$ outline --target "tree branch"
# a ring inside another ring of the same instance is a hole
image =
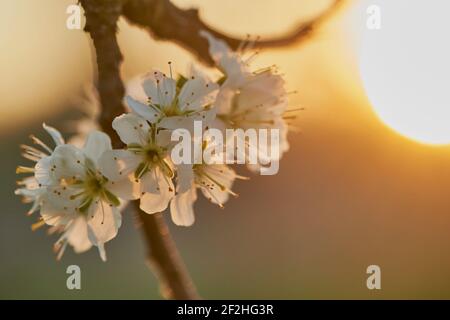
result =
[[[186,271],[186,269],[173,240],[165,223],[162,214],[160,213],[150,215],[143,212],[140,212],[140,219],[147,243],[153,243],[152,248],[148,251],[149,262],[150,266],[160,280],[160,289],[163,296],[167,298],[185,299],[199,299],[195,288]],[[140,211],[138,204],[139,203],[135,202],[136,211]]]
[[[168,0],[127,0],[123,8],[123,13],[129,22],[145,29],[156,39],[167,40],[174,42],[196,55],[199,60],[207,64],[213,64],[208,51],[208,42],[198,34],[202,30],[206,30],[218,38],[225,40],[233,50],[238,48],[243,39],[229,36],[209,26],[202,21],[200,17],[197,9],[184,10],[177,7]],[[309,38],[318,27],[336,12],[346,0],[335,0],[326,10],[316,17],[311,20],[302,23],[293,30],[285,35],[280,37],[259,41],[255,44],[254,48],[265,48],[287,46],[293,44],[299,43]]]
[[[120,74],[120,65],[123,59],[116,38],[117,22],[122,10],[122,2],[118,0],[104,1],[80,0],[85,12],[86,20],[85,31],[89,33],[93,41],[96,55],[98,73],[98,81],[97,85],[102,109],[98,120],[103,129],[112,139],[114,147],[120,147],[121,143],[112,127],[112,122],[116,116],[122,114],[125,110],[122,101],[125,91],[124,87]]]
[[[126,111],[122,103],[125,90],[120,74],[120,65],[122,61],[122,56],[116,38],[117,21],[122,12],[123,0],[80,0],[85,11],[86,21],[85,31],[89,33],[93,41],[97,58],[98,76],[98,88],[102,110],[99,120],[102,129],[109,134],[115,147],[124,147],[111,125],[114,118]],[[197,294],[187,271],[181,260],[177,249],[160,214],[149,215],[141,211],[135,201],[139,220],[142,222],[142,228],[149,251],[149,260],[160,282],[161,290],[165,297],[176,299],[198,299]]]

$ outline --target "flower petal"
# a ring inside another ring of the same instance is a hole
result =
[[[133,177],[129,176],[121,180],[115,181],[109,181],[106,187],[111,193],[120,198],[126,200],[134,200],[139,198],[140,194],[140,189],[138,184]]]
[[[53,204],[48,201],[44,201],[41,206],[40,215],[47,225],[56,226],[64,226],[68,224],[75,216],[75,211],[65,211],[61,209],[56,208]]]
[[[212,59],[217,63],[219,63],[222,57],[229,54],[231,50],[225,41],[216,38],[210,33],[206,31],[202,30],[201,32],[200,30],[200,35],[208,40],[209,44],[209,52],[211,56]]]
[[[88,250],[93,246],[88,236],[88,229],[86,219],[84,216],[78,215],[73,221],[68,231],[66,231],[67,235],[67,239],[69,243],[74,249],[75,253],[80,253],[84,252]]]
[[[51,157],[50,164],[50,176],[54,179],[58,180],[64,178],[66,179],[74,177],[79,178],[84,177],[85,173],[85,157],[83,152],[79,149],[71,145],[64,144],[56,147]]]
[[[126,101],[128,105],[131,109],[133,111],[151,123],[156,123],[159,118],[160,118],[161,114],[161,113],[158,109],[150,107],[150,106],[140,102],[134,99],[130,96],[126,96]]]
[[[149,190],[147,191],[143,191],[140,202],[140,208],[147,213],[154,213],[164,211],[167,207],[170,201],[174,195],[174,188],[172,180],[164,175],[164,174],[159,168],[155,168],[155,169],[143,176],[144,180],[142,182],[144,190]],[[156,191],[155,188],[155,184],[157,184]]]
[[[212,58],[214,60],[218,67],[225,74],[227,78],[223,86],[237,89],[243,84],[246,78],[250,73],[247,69],[245,64],[240,55],[235,52],[231,51],[227,44],[222,40],[216,38],[208,32],[201,30],[200,35],[208,40],[209,44],[209,51]]]
[[[97,164],[99,158],[105,151],[112,150],[111,140],[108,135],[102,132],[98,131],[92,131],[88,136],[85,144],[83,150],[85,155],[89,158],[96,164]]]
[[[204,174],[197,178],[198,184],[201,188],[204,195],[207,198],[212,202],[221,206],[229,199],[231,188],[236,177],[235,171],[226,165],[214,164],[201,166]]]
[[[51,158],[52,157],[44,157],[37,162],[34,169],[35,169],[34,176],[38,183],[44,186],[50,185],[52,183],[52,179],[50,174]]]
[[[175,142],[171,140],[172,132],[171,130],[167,130],[159,129],[156,135],[156,144],[159,146],[163,148],[169,149],[177,142]]]
[[[162,191],[158,194],[150,193],[146,193],[142,196],[140,200],[140,209],[149,214],[160,212],[164,211],[168,206],[168,205],[174,194],[167,191]]]
[[[158,104],[162,106],[167,106],[171,105],[175,97],[176,93],[176,82],[174,79],[168,78],[162,73],[158,71],[153,71],[155,72],[149,74],[143,82],[143,87],[145,92],[150,99],[150,103],[154,104]]]
[[[194,202],[196,201],[197,197],[196,187],[193,185],[187,192],[177,194],[171,201],[170,206],[172,220],[176,225],[183,226],[190,226],[194,223],[195,219],[193,207]]]
[[[43,123],[43,127],[48,133],[52,138],[57,146],[65,143],[63,138],[60,132],[56,129]]]
[[[98,203],[93,203],[90,207],[88,211],[88,218],[89,238],[92,243],[97,246],[100,244],[103,244],[112,239],[116,236],[119,228],[120,228],[122,219],[120,212],[116,207],[110,205],[106,202],[100,199]]]
[[[194,129],[194,121],[200,121],[203,129],[210,125],[215,117],[215,110],[213,109],[208,110],[197,112],[191,115],[185,116],[174,116],[162,118],[158,125],[159,127],[164,128],[169,130],[173,130],[181,128],[186,129],[192,133]]]
[[[130,144],[134,143],[139,144],[146,144],[149,136],[148,132],[150,128],[149,125],[145,119],[135,114],[131,113],[127,113],[117,117],[113,121],[112,126],[119,136],[122,141],[126,144]]]
[[[101,173],[111,181],[119,181],[123,179],[135,171],[135,170],[141,161],[141,157],[130,151],[124,150],[111,150],[103,153],[98,161],[98,166]]]
[[[179,101],[179,106],[181,110],[197,110],[201,109],[206,106],[213,103],[219,86],[215,83],[214,83],[205,76],[201,74],[199,74],[192,79],[189,79],[183,86],[178,97]]]

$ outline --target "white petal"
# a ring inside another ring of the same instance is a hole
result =
[[[35,173],[34,174],[35,178],[40,185],[46,186],[51,185],[52,181],[50,174],[51,157],[44,157],[37,162],[34,169],[35,169]]]
[[[144,193],[141,197],[140,204],[140,208],[147,213],[154,213],[164,211],[167,207],[170,201],[174,195],[174,188],[172,180],[169,178],[164,176],[162,172],[159,168],[156,168],[144,176],[148,176],[153,173],[152,178],[156,180],[153,183],[146,187],[146,190],[149,186],[153,187],[156,182],[158,185],[157,193],[152,193],[148,192]]]
[[[170,149],[171,145],[175,144],[174,143],[171,139],[172,131],[170,130],[158,130],[158,132],[156,136],[156,142],[158,146],[168,149]]]
[[[100,157],[105,151],[112,150],[111,141],[108,135],[102,132],[98,131],[92,131],[88,136],[85,144],[83,150],[86,156],[96,163]]]
[[[279,75],[274,74],[269,71],[251,76],[245,84],[240,90],[240,93],[237,97],[236,104],[237,108],[234,112],[242,112],[248,109],[253,109],[257,114],[261,114],[261,109],[270,108],[271,115],[275,109],[272,107],[280,103],[284,108],[278,108],[277,113],[282,114],[288,105],[287,102],[287,96],[285,88],[285,84],[283,78]]]
[[[193,129],[193,122],[191,118],[187,116],[173,116],[169,117],[166,117],[162,118],[158,125],[161,129],[162,128],[170,130],[174,130],[180,128],[184,128],[190,131],[194,130]]]
[[[67,239],[69,243],[74,249],[75,253],[81,253],[86,251],[90,249],[92,245],[91,241],[89,240],[88,233],[88,229],[86,219],[84,216],[79,215],[72,223],[70,229],[66,231],[67,233]]]
[[[236,177],[236,174],[233,169],[232,169],[226,165],[219,165],[214,164],[212,165],[203,165],[203,171],[217,183],[215,183],[209,179],[204,176],[197,177],[200,183],[199,185],[205,197],[215,204],[222,205],[229,199],[229,195],[234,181]]]
[[[160,212],[164,211],[168,206],[169,203],[173,196],[173,194],[163,190],[160,194],[146,193],[141,197],[140,202],[140,209],[149,214]]]
[[[146,173],[141,177],[140,182],[140,192],[143,193],[148,193],[159,194],[159,184],[156,172],[157,168]]]
[[[215,117],[215,112],[214,108],[209,110],[202,111],[186,116],[174,116],[162,118],[159,123],[159,127],[171,130],[173,130],[181,128],[186,129],[192,133],[194,129],[194,121],[200,121],[203,129],[210,125]]]
[[[160,111],[136,100],[129,96],[126,96],[126,101],[128,105],[134,112],[142,117],[151,123],[156,123],[158,119],[159,119],[161,115]]]
[[[56,226],[64,226],[73,220],[76,216],[75,212],[71,211],[67,212],[61,209],[57,209],[57,208],[47,201],[44,201],[41,206],[40,215],[47,225]]]
[[[122,219],[119,211],[115,206],[110,206],[106,201],[100,200],[98,204],[94,203],[91,205],[88,211],[88,220],[89,236],[90,240],[93,244],[97,246],[106,242],[114,238],[117,234],[119,228],[120,228]]]
[[[103,262],[106,262],[107,261],[106,252],[105,248],[103,243],[99,243],[97,246],[99,253],[100,256]]]
[[[194,223],[195,219],[193,205],[197,198],[196,187],[192,186],[187,192],[177,194],[172,200],[170,204],[171,216],[173,221],[176,225],[183,226],[190,226]]]
[[[121,180],[115,181],[116,182],[110,181],[108,182],[106,188],[112,193],[116,196],[121,199],[128,200],[134,200],[139,198],[140,194],[140,188],[138,184],[133,177],[129,176]]]
[[[135,114],[131,113],[127,113],[117,117],[113,121],[112,126],[119,136],[122,141],[126,144],[136,143],[139,144],[147,144],[149,134],[148,133],[150,128],[149,125],[145,119]]]
[[[141,161],[141,157],[130,151],[124,150],[111,150],[103,153],[98,162],[98,168],[103,175],[112,181],[118,181],[123,179],[135,171],[137,167]]]
[[[209,52],[211,56],[211,57],[216,63],[220,62],[220,59],[225,55],[230,54],[231,50],[225,41],[216,38],[210,33],[206,31],[202,30],[201,29],[200,34],[200,35],[208,40],[209,44]]]
[[[75,147],[74,146],[65,144],[66,145],[60,145],[56,147],[54,152],[51,157],[50,166],[50,176],[54,179],[71,178],[75,176],[76,178],[84,177],[85,173],[85,157],[82,151]]]
[[[56,129],[43,123],[43,127],[50,135],[54,141],[56,145],[60,145],[65,143],[63,138],[60,132]]]
[[[223,87],[219,92],[216,99],[214,103],[214,109],[216,109],[217,114],[222,114],[227,115],[231,112],[233,103],[233,99],[236,93],[235,90],[225,87]]]
[[[212,104],[215,98],[217,91],[219,87],[216,83],[211,82],[206,76],[198,75],[193,79],[189,79],[183,86],[180,92],[179,97],[179,106],[181,110],[197,110],[202,108],[207,105]]]
[[[150,103],[154,104],[158,104],[162,106],[167,106],[171,105],[174,98],[176,94],[176,82],[174,79],[168,78],[162,73],[157,71],[153,71],[155,72],[149,74],[143,82],[143,87],[145,92],[150,99]]]
[[[219,68],[228,77],[223,85],[224,86],[237,89],[245,82],[246,77],[250,74],[240,56],[236,53],[230,50],[226,43],[222,40],[217,39],[209,33],[205,31],[201,31],[200,35],[204,37],[208,40],[209,44],[209,51],[212,58],[215,62]]]

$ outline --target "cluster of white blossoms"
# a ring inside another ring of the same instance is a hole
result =
[[[180,76],[176,79],[156,71],[145,76],[142,85],[146,100],[130,96],[124,98],[131,112],[115,117],[112,126],[126,147],[112,150],[110,137],[96,129],[88,134],[83,147],[67,144],[57,130],[44,124],[44,128],[52,137],[56,147],[51,148],[33,135],[32,140],[39,147],[23,146],[25,158],[36,162],[34,167],[18,167],[17,172],[33,174],[18,182],[21,187],[15,192],[33,204],[30,213],[40,210],[40,219],[32,228],[47,225],[62,234],[55,245],[60,259],[68,243],[78,252],[83,252],[95,245],[98,249],[102,259],[106,260],[104,244],[115,237],[121,224],[121,209],[128,200],[140,200],[140,209],[149,214],[165,211],[169,206],[172,219],[176,225],[189,226],[194,223],[194,205],[198,190],[213,203],[222,207],[231,195],[237,195],[231,190],[235,179],[245,179],[236,173],[228,164],[212,164],[201,160],[201,152],[217,143],[208,134],[208,130],[244,129],[274,129],[280,132],[279,142],[280,152],[276,154],[277,159],[259,151],[257,146],[244,139],[245,153],[255,152],[263,164],[278,159],[288,149],[287,136],[288,129],[284,116],[288,103],[283,79],[271,68],[251,72],[249,64],[238,52],[232,52],[225,43],[203,31],[210,44],[210,55],[223,75],[215,81],[195,69],[189,77]],[[190,163],[175,163],[172,158],[172,152],[176,144],[173,140],[173,131],[179,129],[194,130],[194,123],[201,122],[204,133],[200,145],[202,150],[196,150]]]

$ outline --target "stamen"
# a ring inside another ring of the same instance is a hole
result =
[[[42,147],[43,148],[51,154],[53,152],[51,148],[49,147],[39,139],[33,135],[30,136],[30,137],[34,143]]]
[[[210,189],[203,187],[203,191],[204,189],[210,196],[212,198],[216,201],[217,205],[219,205],[219,207],[223,209],[224,207],[224,206],[211,191]]]
[[[173,79],[172,68],[172,62],[170,61],[168,62],[170,74],[170,78]]]
[[[67,246],[68,241],[67,240],[66,238],[63,243],[61,244],[63,245],[59,244],[58,253],[56,259],[58,261],[60,261],[64,253]]]
[[[101,223],[103,226],[105,218],[105,214],[103,205],[103,201],[100,201],[102,213],[102,219]]]
[[[214,183],[212,184],[216,184],[219,187],[221,191],[226,191],[227,189],[226,187],[215,179],[210,176],[210,175],[203,171],[201,174],[207,178],[212,182]]]
[[[34,231],[35,231],[40,228],[46,224],[44,220],[41,220],[37,222],[32,224],[31,226],[31,230]]]
[[[248,65],[254,60],[257,55],[259,55],[259,51],[255,51],[254,53],[247,58],[244,62],[247,66]]]
[[[74,200],[79,197],[86,194],[86,191],[82,191],[82,192],[76,194],[70,195],[69,199],[72,200]]]
[[[285,110],[285,113],[290,112],[304,111],[306,109],[303,107],[298,107],[300,108],[289,109]]]
[[[34,173],[34,168],[27,167],[23,166],[18,166],[16,169],[16,174],[29,173]]]
[[[245,40],[242,40],[239,45],[237,49],[236,50],[237,52],[241,52],[245,46],[246,46],[250,38],[250,34],[247,34],[245,38]]]
[[[33,147],[27,145],[23,145],[23,144],[19,146],[23,149],[24,153],[22,153],[23,156],[33,161],[37,161],[33,158],[37,158],[37,160],[39,160],[46,156],[47,156],[47,154]]]

